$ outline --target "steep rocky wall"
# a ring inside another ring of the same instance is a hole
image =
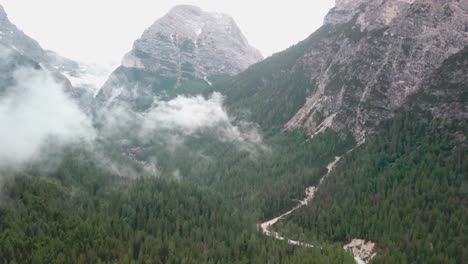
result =
[[[427,1],[423,0],[397,0],[351,1],[337,1],[337,7],[332,10],[325,20],[330,32],[320,42],[309,49],[298,64],[303,65],[302,70],[308,73],[311,80],[315,80],[314,92],[308,96],[306,103],[285,126],[286,130],[305,127],[313,134],[324,125],[316,123],[314,116],[318,113],[327,121],[329,126],[337,130],[347,128],[351,130],[359,141],[363,141],[367,133],[380,121],[391,117],[394,111],[402,106],[408,97],[420,89],[420,85],[445,59],[461,50],[468,45],[468,33],[465,26],[468,20],[468,1],[444,0]]]

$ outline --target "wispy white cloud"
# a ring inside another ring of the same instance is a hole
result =
[[[163,130],[174,131],[183,136],[190,136],[205,132],[215,135],[220,142],[234,143],[242,150],[253,152],[257,149],[264,147],[262,137],[257,127],[252,123],[244,121],[237,122],[233,118],[229,116],[224,106],[224,97],[219,93],[214,93],[208,98],[197,96],[191,97],[179,96],[172,100],[168,101],[158,101],[153,108],[143,114],[142,121],[141,136],[144,138],[151,134]]]
[[[0,99],[0,166],[16,166],[39,155],[40,147],[49,139],[59,142],[68,142],[84,138],[91,140],[95,134],[90,121],[81,111],[74,101],[67,96],[60,85],[46,72],[28,68],[22,68],[13,73],[16,85],[7,88],[5,93]]]

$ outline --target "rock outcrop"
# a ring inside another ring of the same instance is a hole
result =
[[[369,263],[376,255],[375,250],[375,245],[376,244],[371,241],[367,241],[360,239],[353,239],[350,243],[344,246],[344,250],[351,253],[355,258],[359,259],[365,263]]]

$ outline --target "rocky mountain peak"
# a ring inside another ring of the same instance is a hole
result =
[[[6,16],[6,13],[2,5],[0,3],[0,17],[2,17]]]
[[[5,11],[0,4],[0,43],[20,53],[29,57],[38,62],[42,62],[44,58],[44,52],[39,43],[25,34],[13,24],[10,21]]]
[[[169,12],[169,14],[174,13],[191,13],[200,15],[205,12],[200,8],[200,7],[192,5],[187,5],[181,4],[183,5],[178,5],[173,7]]]
[[[368,0],[336,0],[335,3],[335,7],[338,9],[351,9],[355,8],[364,3],[370,1]]]
[[[372,25],[373,28],[387,26],[391,23],[393,19],[401,14],[415,2],[415,0],[371,0],[373,1],[365,0],[337,0],[336,5],[327,16],[325,20],[325,24],[337,24],[349,22],[357,16],[358,16],[358,23],[363,29]]]
[[[194,75],[199,78],[203,78],[213,75],[224,74],[233,75],[245,69],[250,65],[262,59],[261,54],[255,49],[251,47],[232,18],[224,14],[206,12],[196,6],[182,5],[175,7],[165,16],[157,21],[143,33],[142,37],[134,43],[134,49],[123,60],[122,66],[133,68],[144,68],[151,71],[161,69],[161,61],[170,62],[177,65],[187,63],[195,67]],[[143,58],[142,53],[149,56]]]
[[[4,31],[6,31],[7,28],[11,27],[11,24],[5,11],[2,5],[0,5],[0,39],[1,39],[3,34],[5,34]]]
[[[0,3],[0,19],[7,16],[7,15],[2,5]]]
[[[27,35],[10,21],[3,7],[0,4],[0,51],[7,50],[13,54],[14,60],[8,63],[0,65],[0,80],[11,78],[12,69],[16,69],[14,64],[16,60],[26,61],[31,62],[20,66],[29,66],[33,65],[45,70],[53,76],[56,81],[63,85],[64,90],[80,103],[83,109],[89,109],[90,101],[92,97],[92,87],[81,85],[74,85],[70,80],[70,75],[73,75],[74,79],[79,79],[86,74],[81,70],[82,65],[69,59],[65,58],[54,52],[43,49],[37,41]]]
[[[196,6],[182,5],[173,8],[165,15],[144,31],[140,39],[136,40],[131,51],[124,56],[121,66],[114,73],[103,87],[98,97],[107,103],[116,98],[126,98],[126,100],[134,101],[135,97],[145,101],[155,95],[179,94],[184,89],[193,89],[188,87],[197,87],[210,86],[214,81],[237,74],[246,69],[251,65],[263,59],[261,53],[250,45],[232,17],[224,14],[207,12]],[[115,89],[122,86],[126,89]]]

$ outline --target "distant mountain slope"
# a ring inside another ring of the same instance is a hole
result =
[[[79,82],[75,80],[81,79],[87,75],[87,66],[61,56],[55,52],[43,49],[38,42],[27,35],[19,29],[11,22],[2,6],[0,4],[0,47],[3,53],[17,54],[12,57],[22,57],[27,59],[33,61],[43,69],[51,73],[57,81],[61,83],[66,91],[79,101],[84,110],[88,110],[91,104],[93,93],[96,88],[91,83]],[[8,78],[7,74],[11,73],[11,68],[2,68],[0,75],[4,76],[0,78]]]
[[[0,4],[0,42],[4,45],[12,48],[38,62],[47,61],[47,57],[46,53],[40,46],[37,41],[29,37],[20,30],[13,24],[10,21],[5,11]]]
[[[197,93],[209,86],[216,80],[232,76],[244,70],[252,64],[262,59],[260,52],[251,47],[232,18],[223,14],[205,12],[197,7],[191,6],[176,6],[166,15],[157,21],[143,33],[142,37],[135,42],[132,50],[123,58],[121,67],[116,70],[99,93],[98,98],[104,103],[108,104],[113,100],[117,98],[125,100],[144,108],[151,104],[153,96],[171,97],[176,94],[191,93]]]
[[[13,24],[10,22],[6,13],[2,6],[0,4],[0,44],[4,54],[9,53],[15,53],[14,57],[18,58],[21,57],[27,58],[32,61],[43,66],[54,74],[57,79],[63,82],[65,86],[72,86],[69,82],[56,68],[60,68],[62,64],[54,65],[50,63],[54,60],[50,57],[50,53],[42,49],[38,42],[26,35]],[[76,66],[74,62],[67,61],[67,64],[71,64],[72,68]],[[8,69],[3,69],[2,74],[9,72]]]
[[[16,51],[7,47],[0,43],[0,72],[1,70],[0,79],[0,98],[7,90],[7,88],[15,85],[14,72],[24,67],[36,69],[40,69],[40,65],[33,60],[28,57],[22,55]]]

